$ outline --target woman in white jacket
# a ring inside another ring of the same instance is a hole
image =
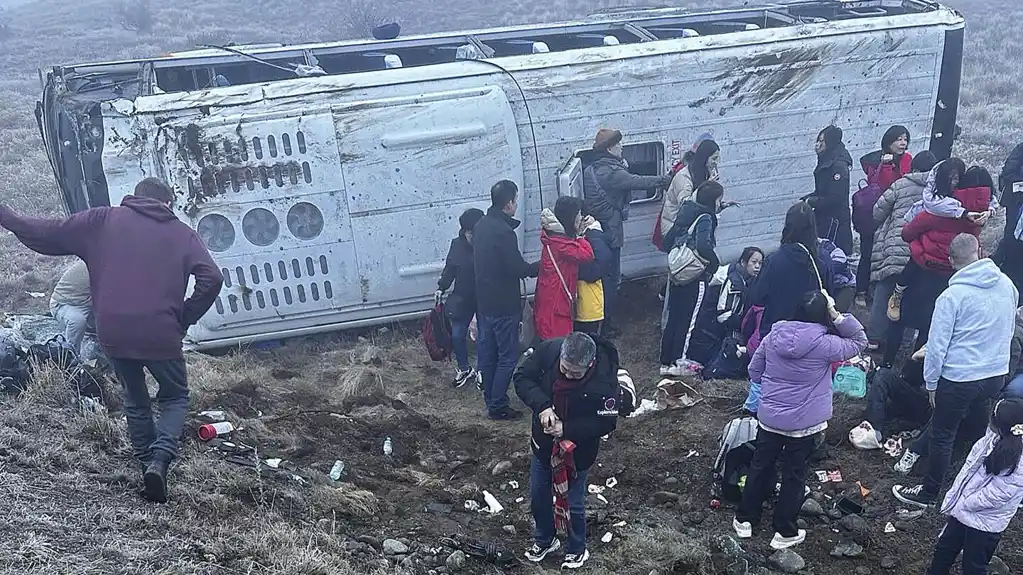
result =
[[[676,173],[664,195],[664,200],[660,217],[660,227],[662,238],[672,228],[680,207],[684,201],[690,199],[697,187],[708,180],[717,179],[718,175],[717,167],[720,157],[719,146],[707,133],[706,138],[700,140],[693,150],[686,153],[683,159],[685,166]],[[669,251],[672,246],[663,246],[663,251]]]

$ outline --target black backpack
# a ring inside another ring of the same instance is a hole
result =
[[[735,418],[726,425],[719,440],[720,447],[713,473],[716,487],[720,494],[721,499],[732,502],[737,502],[741,500],[744,481],[750,467],[753,458],[758,427],[758,421],[752,417]]]
[[[31,378],[31,367],[26,354],[6,341],[0,341],[0,392],[18,395],[26,389]]]
[[[34,344],[29,347],[28,354],[32,359],[40,364],[52,364],[63,372],[66,383],[81,396],[103,399],[102,375],[98,377],[93,374],[66,340],[61,333],[40,344]]]

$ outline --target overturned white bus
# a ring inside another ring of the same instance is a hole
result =
[[[785,209],[812,188],[814,136],[827,123],[841,125],[853,156],[874,149],[888,124],[904,124],[917,138],[911,149],[929,148],[942,158],[950,153],[958,103],[964,22],[956,11],[925,0],[814,0],[698,13],[667,8],[601,15],[580,21],[400,38],[291,46],[222,47],[143,60],[54,67],[43,74],[43,96],[37,110],[43,140],[68,212],[118,203],[142,177],[154,175],[167,180],[179,194],[178,216],[197,230],[224,271],[226,286],[215,306],[188,335],[192,346],[209,348],[415,317],[428,309],[458,215],[468,207],[487,208],[491,183],[507,178],[521,185],[519,241],[528,259],[539,257],[539,212],[560,194],[581,194],[579,153],[589,148],[598,127],[614,127],[626,133],[625,155],[634,173],[662,174],[699,133],[712,130],[724,153],[720,171],[729,197],[743,206],[724,215],[718,236],[723,257],[734,257],[743,245],[776,246]],[[662,271],[666,262],[649,241],[660,206],[660,190],[636,190],[626,232],[622,271],[630,278]]]

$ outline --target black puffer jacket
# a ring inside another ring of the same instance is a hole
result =
[[[451,242],[442,274],[438,283],[439,291],[446,291],[454,286],[446,301],[445,310],[452,319],[470,319],[476,312],[476,296],[474,258],[472,245],[462,234]]]
[[[563,420],[563,437],[575,443],[574,461],[577,469],[588,469],[596,459],[601,437],[615,430],[619,415],[628,415],[632,408],[622,393],[618,381],[619,358],[617,349],[610,341],[594,336],[598,348],[594,365],[585,377],[585,381],[569,398],[568,418]],[[532,422],[531,445],[534,455],[542,459],[551,457],[554,438],[544,433],[538,414],[553,406],[554,384],[560,373],[560,354],[563,337],[542,342],[518,367],[513,377],[516,393],[533,412]]]
[[[474,228],[473,246],[477,312],[482,317],[508,317],[521,315],[521,280],[527,277],[537,277],[538,263],[529,264],[524,259],[519,249],[518,238],[514,231],[521,223],[497,208],[491,207]]]
[[[815,191],[804,198],[814,209],[818,236],[831,239],[848,254],[852,252],[852,237],[850,195],[850,170],[853,160],[843,144],[839,142],[818,157],[818,166],[814,169]]]

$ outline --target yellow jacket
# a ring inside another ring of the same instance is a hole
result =
[[[600,280],[591,283],[579,281],[577,285],[577,308],[576,321],[581,322],[596,322],[604,320],[604,295],[602,281]]]

